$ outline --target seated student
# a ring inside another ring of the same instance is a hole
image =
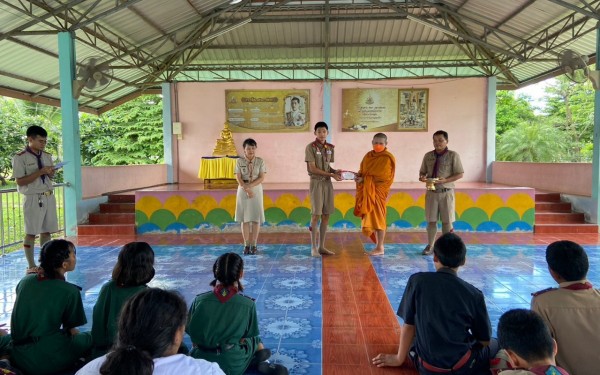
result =
[[[80,293],[81,288],[65,281],[65,273],[74,270],[76,265],[76,249],[72,242],[62,239],[47,241],[42,248],[39,259],[41,269],[38,273],[25,276],[16,287],[16,297],[11,318],[12,348],[10,352],[10,358],[13,365],[25,373],[31,375],[52,374],[72,368],[80,358],[88,354],[93,342],[90,333],[81,333],[75,328],[87,322]]]
[[[591,283],[586,280],[589,264],[587,254],[581,246],[571,241],[558,241],[549,245],[546,250],[546,259],[551,276],[559,284],[559,288],[551,288],[534,293],[531,303],[531,309],[539,313],[549,326],[550,330],[560,349],[556,357],[557,364],[573,374],[580,375],[595,375],[599,373],[598,356],[598,347],[600,347],[600,290],[594,289]]]
[[[94,307],[93,314],[92,336],[94,345],[92,354],[92,358],[96,358],[107,353],[114,342],[116,335],[119,314],[124,303],[135,294],[147,288],[147,283],[151,281],[155,274],[154,265],[154,252],[147,242],[132,242],[123,246],[118,256],[118,260],[112,271],[112,279],[101,287],[98,299]]]
[[[498,325],[498,339],[499,345],[505,352],[509,359],[510,364],[514,370],[499,371],[499,375],[531,375],[558,374],[568,375],[567,371],[555,365],[555,357],[557,350],[556,341],[552,339],[549,329],[539,315],[531,310],[523,309],[514,309],[508,311],[501,316]]]
[[[177,352],[182,342],[185,328],[187,309],[186,303],[177,293],[154,288],[147,288],[133,296],[125,302],[119,318],[117,338],[111,352],[92,361],[78,371],[76,375],[115,375],[119,374],[136,375],[190,375],[194,374],[213,375],[225,375],[217,364],[192,358]]]
[[[225,253],[218,258],[213,266],[213,273],[215,278],[210,285],[214,287],[213,291],[197,295],[190,308],[186,330],[191,338],[193,345],[190,355],[196,358],[201,358],[211,361],[217,362],[227,375],[241,375],[251,366],[256,366],[259,372],[264,374],[287,375],[288,371],[284,366],[265,362],[271,355],[270,349],[265,349],[259,336],[257,313],[254,300],[239,293],[244,290],[240,280],[243,275],[243,259],[235,253]]]
[[[371,360],[377,367],[394,366],[401,366],[409,355],[420,374],[451,373],[457,375],[470,374],[468,375],[490,374],[489,360],[495,356],[498,349],[497,340],[491,338],[491,326],[483,293],[457,276],[458,267],[465,265],[466,247],[460,237],[453,233],[445,233],[434,244],[434,265],[437,272],[420,272],[412,275],[409,279],[397,313],[404,321],[402,328],[398,352],[394,354],[379,354]]]

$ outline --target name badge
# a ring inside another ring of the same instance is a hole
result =
[[[321,152],[319,151],[316,152],[317,155],[321,155]]]

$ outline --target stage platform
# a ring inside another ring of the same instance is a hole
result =
[[[172,184],[135,191],[136,230],[138,234],[157,233],[237,232],[241,228],[234,222],[236,193],[236,188],[206,188],[203,183],[193,184]],[[456,183],[456,216],[455,229],[459,231],[488,232],[532,232],[535,212],[535,189],[531,188],[472,182]],[[266,220],[260,231],[278,231],[283,232],[306,231],[310,221],[310,204],[308,192],[308,183],[263,183],[265,214]],[[423,183],[393,183],[387,205],[387,222],[389,231],[407,231],[422,230],[426,227],[424,206],[426,190]],[[331,231],[360,231],[360,219],[353,215],[355,200],[355,185],[352,181],[334,182],[335,198],[335,212],[330,218]]]

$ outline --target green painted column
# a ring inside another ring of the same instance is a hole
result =
[[[82,201],[82,190],[80,138],[78,115],[78,102],[73,96],[73,81],[76,77],[74,34],[70,32],[59,32],[58,37],[59,63],[62,121],[63,160],[70,162],[64,166],[65,193],[65,229],[67,237],[77,235],[78,211]]]
[[[598,223],[598,213],[600,209],[599,204],[600,204],[599,197],[600,171],[600,95],[600,91],[596,90],[595,93],[594,120],[593,145],[592,170],[592,199],[591,216],[590,218],[593,223]],[[597,28],[596,33],[596,56],[600,56],[600,28]],[[599,70],[598,61],[596,63],[596,70]]]

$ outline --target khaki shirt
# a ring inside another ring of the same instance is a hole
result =
[[[448,150],[441,158],[439,162],[437,177],[443,178],[447,178],[464,172],[458,153],[454,151]],[[430,151],[425,154],[420,169],[420,175],[425,175],[429,178],[433,177],[434,169],[436,158],[435,151]],[[435,185],[444,188],[455,188],[454,182],[450,182],[447,183]]]
[[[323,152],[316,146],[314,142],[312,142],[306,146],[305,153],[305,162],[315,162],[316,167],[326,172],[332,172],[332,167],[331,169],[330,164],[334,162],[334,146],[326,142],[326,148],[322,149],[327,154],[323,156]],[[311,174],[313,173],[308,172],[309,176],[314,179],[325,180],[331,179],[330,177]]]
[[[13,174],[13,178],[21,178],[32,174],[39,170],[38,164],[36,156],[24,150],[15,155],[12,160]],[[52,190],[52,181],[47,175],[44,183],[41,177],[26,185],[17,187],[18,192],[26,195],[33,194],[37,194]],[[53,165],[51,154],[43,151],[41,157],[43,166],[49,166]]]
[[[238,158],[236,164],[234,171],[235,175],[236,174],[240,173],[243,181],[250,181],[249,170],[249,164],[247,159],[243,158]],[[252,175],[252,181],[256,180],[259,176],[260,172],[265,173],[267,172],[265,163],[263,159],[256,156],[253,161],[254,165]]]
[[[561,288],[535,293],[531,303],[531,309],[539,313],[549,326],[553,336],[557,342],[558,348],[558,353],[556,357],[556,363],[572,374],[581,375],[599,375],[598,359],[600,344],[600,289],[571,290],[564,288],[570,285],[584,281],[567,282],[559,284]]]

